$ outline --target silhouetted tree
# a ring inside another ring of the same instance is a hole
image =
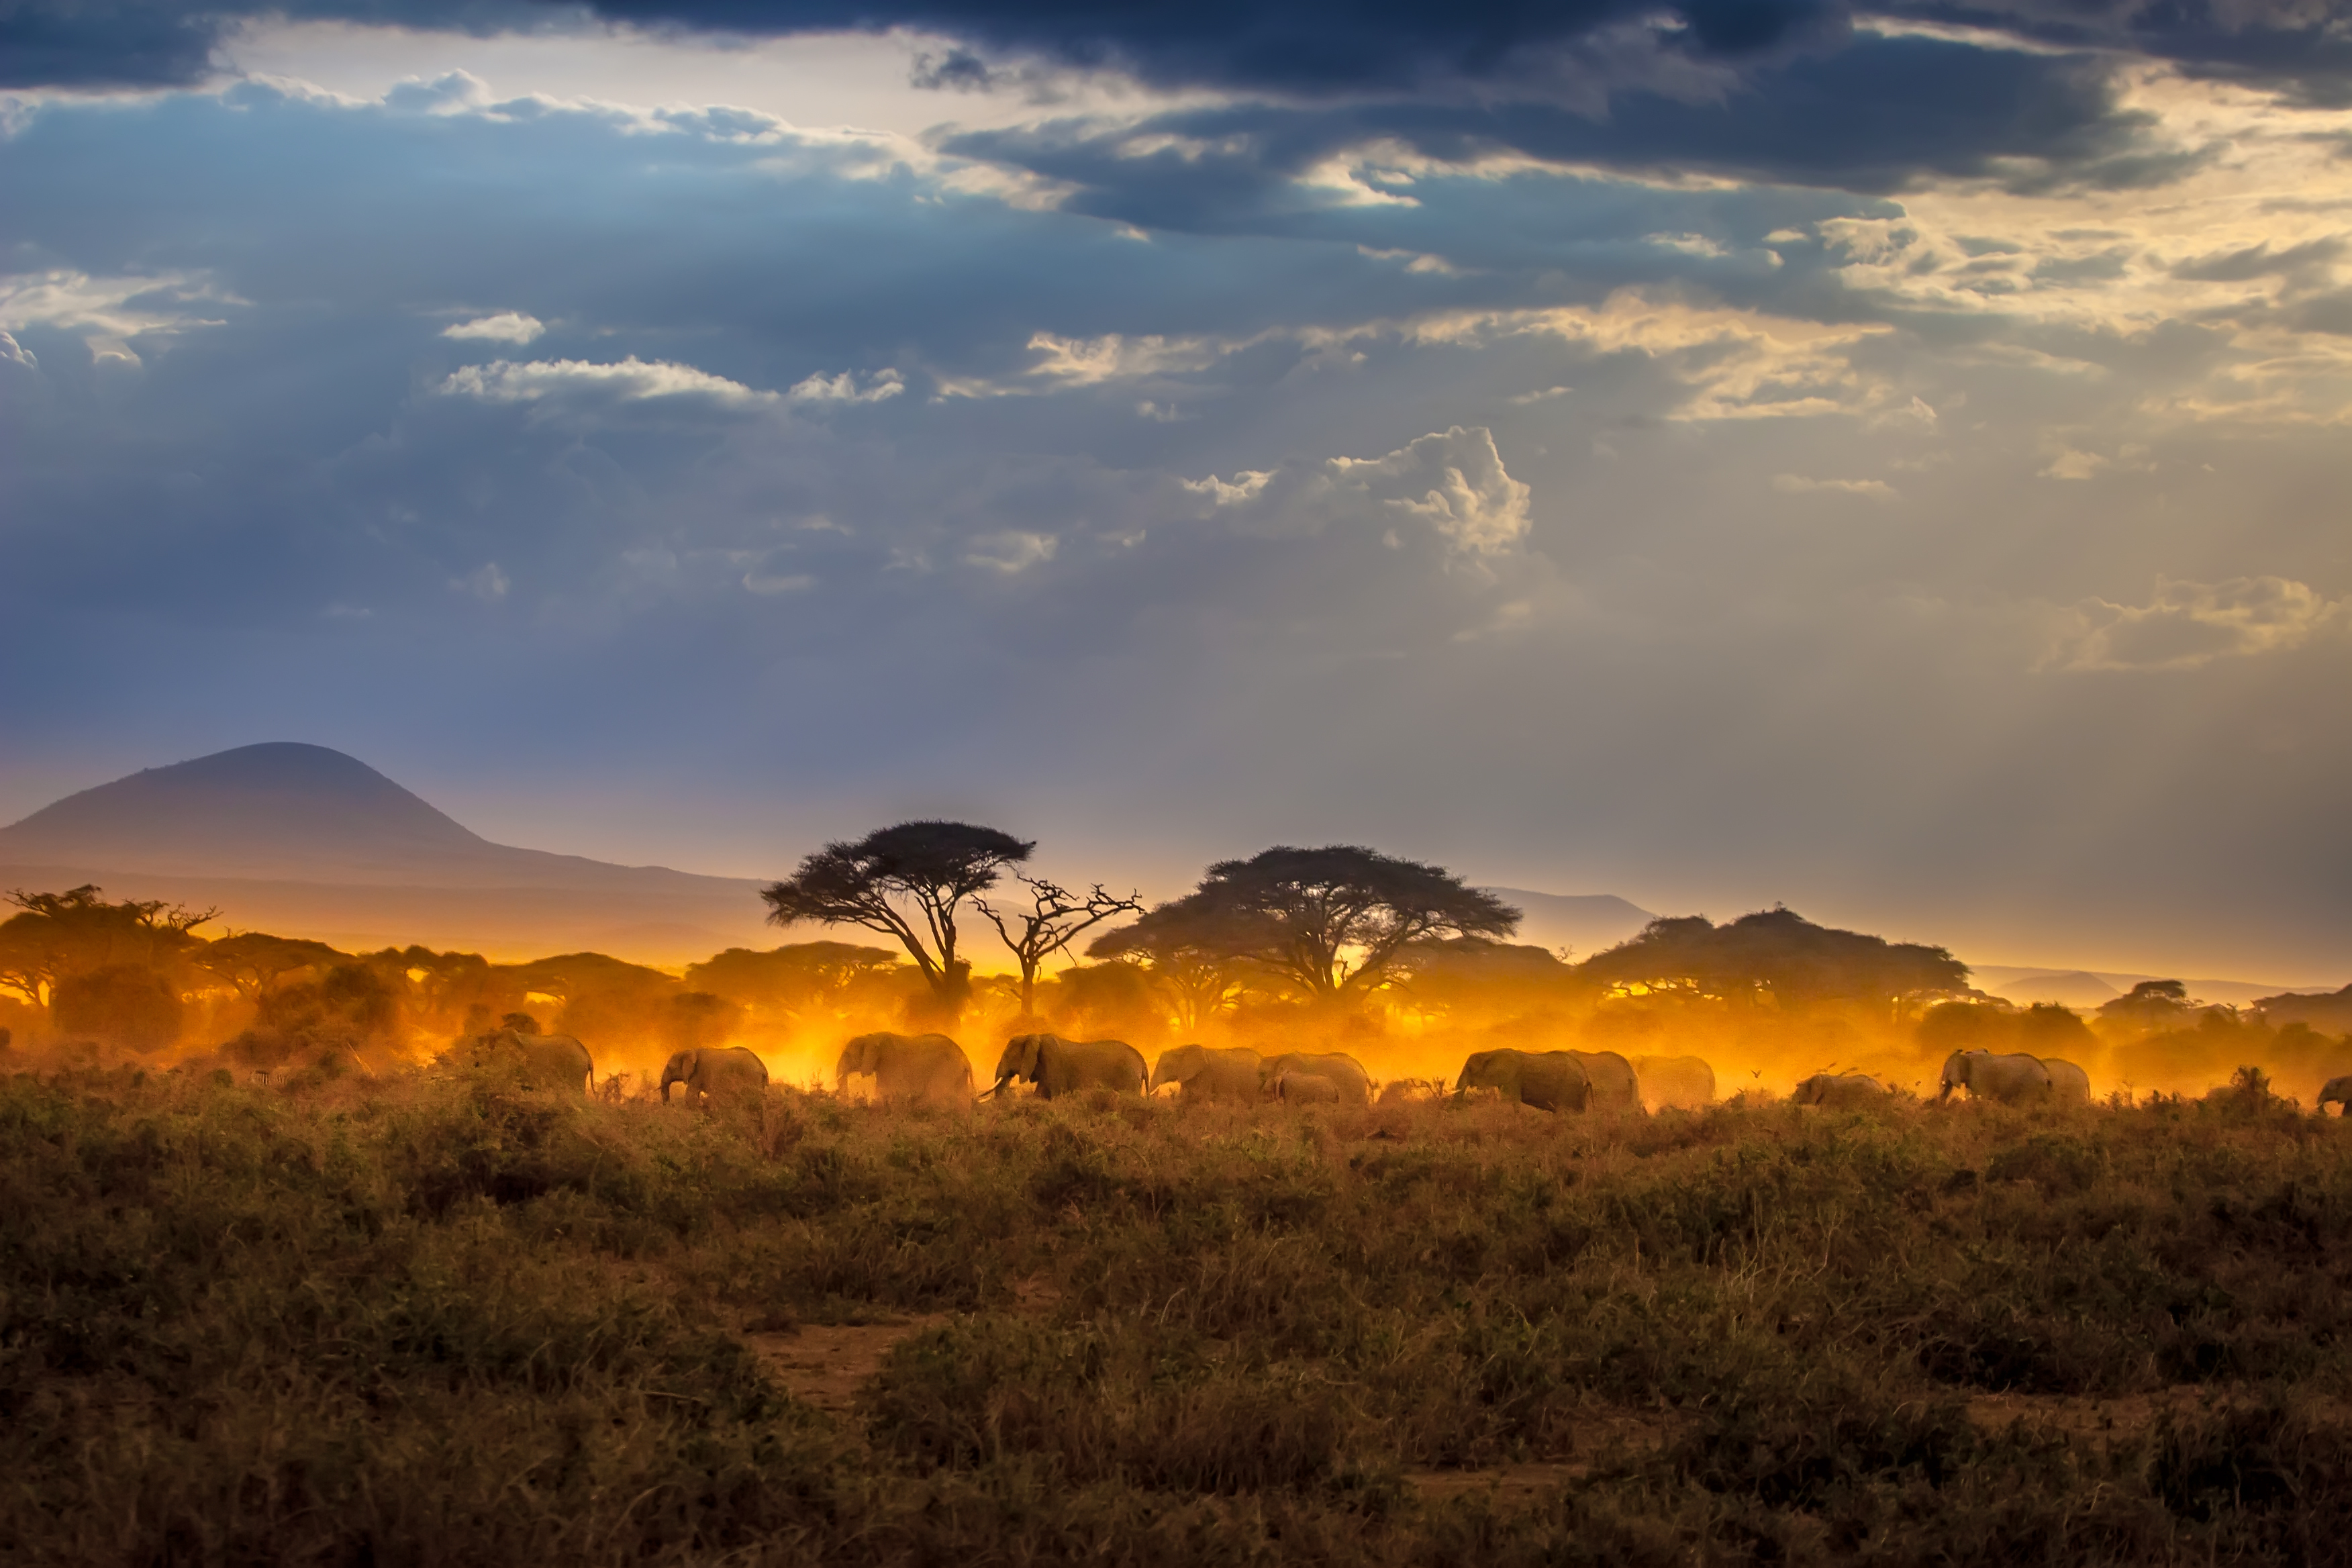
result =
[[[875,831],[857,842],[832,842],[804,858],[793,877],[762,889],[772,922],[784,927],[801,921],[859,925],[898,939],[916,963],[941,1011],[951,1016],[960,1012],[970,989],[970,963],[959,955],[956,914],[962,901],[995,885],[1005,868],[1026,861],[1035,846],[992,828],[962,823],[927,820],[905,823]],[[914,915],[900,910],[897,900],[911,901]]]
[[[1139,913],[1144,909],[1139,895],[1112,896],[1098,882],[1084,896],[1074,894],[1050,880],[1022,876],[1017,879],[1030,891],[1030,908],[999,910],[983,898],[974,898],[974,907],[991,921],[1020,966],[1020,1005],[1024,1016],[1034,1016],[1036,975],[1045,960],[1088,930],[1122,913]]]
[[[1112,1035],[1150,1052],[1166,1031],[1171,1015],[1162,989],[1149,970],[1129,962],[1109,962],[1068,967],[1045,983],[1050,991],[1049,1008],[1059,1030],[1081,1038]]]
[[[1518,927],[1520,912],[1440,868],[1383,855],[1361,847],[1335,846],[1311,849],[1278,846],[1246,859],[1213,864],[1195,890],[1176,902],[1204,940],[1218,944],[1226,958],[1246,961],[1317,1001],[1361,998],[1391,980],[1412,943],[1450,936],[1508,936]]]
[[[903,1003],[908,982],[917,980],[917,972],[896,952],[873,945],[824,941],[779,946],[772,950],[729,949],[687,969],[684,981],[689,987],[720,995],[753,1010],[782,1014],[795,1021],[832,1023],[856,1011],[877,1013],[895,1010]]]
[[[719,1046],[741,1026],[745,1008],[740,1003],[709,992],[688,991],[670,998],[662,1031],[663,1041],[672,1051]]]
[[[2072,1058],[2095,1047],[2097,1042],[2084,1020],[2070,1008],[2057,1003],[2033,1003],[2019,1019],[2019,1041],[2021,1048],[2033,1055]]]
[[[2272,1025],[2282,1027],[2300,1023],[2317,1032],[2352,1035],[2352,984],[2334,993],[2285,993],[2258,999],[2252,1007]]]
[[[184,1009],[179,993],[161,973],[142,963],[113,965],[65,976],[55,985],[51,1011],[58,1028],[69,1038],[102,1040],[145,1055],[170,1046],[180,1034]]]
[[[60,893],[10,892],[6,897],[23,911],[0,924],[0,988],[13,990],[36,1005],[48,1005],[54,986],[63,979],[104,969],[135,965],[163,973],[174,967],[186,951],[201,942],[191,928],[216,918],[217,910],[193,910],[163,900],[106,901],[100,887],[86,885]]]
[[[1790,910],[1777,909],[1748,914],[1718,927],[1702,916],[1659,919],[1633,939],[1587,960],[1578,970],[1587,980],[1621,990],[1643,989],[1719,997],[1737,1006],[1766,1003],[1789,1007],[1839,1001],[1887,1005],[1907,997],[1949,994],[1964,988],[1969,969],[1944,948],[1915,943],[1891,943],[1880,937],[1816,925]]]
[[[2101,1023],[2112,1029],[2149,1033],[2189,1027],[2203,1005],[2189,998],[2184,982],[2175,979],[2140,981],[2129,993],[2103,1004],[2097,1011]]]
[[[2019,1030],[2019,1016],[2014,1006],[2002,1001],[1967,999],[1940,1003],[1929,1007],[1917,1025],[1916,1037],[1922,1047],[1945,1056],[1955,1050],[1985,1049],[2004,1052],[2011,1047]]]
[[[640,1040],[656,1035],[666,1020],[666,1009],[682,988],[677,978],[657,970],[591,951],[547,957],[500,971],[525,993],[555,996],[562,1004],[549,1026],[554,1030],[577,1036],[593,1049],[607,1042]]]
[[[1131,925],[1097,938],[1087,950],[1090,957],[1139,965],[1182,1031],[1192,1032],[1234,1004],[1242,989],[1246,961],[1238,955],[1249,946],[1255,922],[1205,904],[1194,894],[1153,908]]]
[[[289,939],[254,931],[230,935],[202,945],[190,954],[190,962],[197,968],[234,987],[247,1001],[256,1000],[278,984],[283,976],[350,961],[350,956],[323,942],[306,939]]]
[[[1488,938],[1470,936],[1427,941],[1411,945],[1404,952],[1398,987],[1408,1005],[1425,1015],[1459,1016],[1476,1012],[1505,1013],[1559,1005],[1568,1001],[1579,987],[1573,969],[1549,950],[1541,946],[1504,943]]]

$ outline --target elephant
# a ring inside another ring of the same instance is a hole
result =
[[[1612,1051],[1591,1052],[1570,1050],[1568,1054],[1579,1060],[1585,1069],[1590,1089],[1587,1109],[1643,1113],[1640,1084],[1633,1067],[1623,1056]]]
[[[2047,1098],[2053,1089],[2053,1075],[2040,1058],[2025,1054],[1997,1054],[1982,1049],[1952,1052],[1943,1067],[1937,1100],[1946,1100],[1957,1088],[1967,1088],[1971,1100],[1988,1099],[2010,1102]],[[2084,1089],[2087,1097],[2087,1078]]]
[[[1341,1100],[1340,1084],[1331,1077],[1291,1068],[1284,1070],[1276,1077],[1269,1089],[1273,1097],[1285,1104],[1337,1103]]]
[[[1074,1043],[1049,1033],[1018,1036],[1009,1041],[997,1066],[994,1083],[985,1095],[994,1095],[1016,1079],[1025,1079],[1034,1085],[1040,1097],[1048,1100],[1097,1088],[1125,1093],[1143,1094],[1147,1082],[1146,1066],[1140,1053],[1125,1042],[1109,1039]]]
[[[968,1106],[973,1097],[973,1077],[968,1058],[957,1041],[937,1032],[910,1037],[889,1032],[876,1032],[855,1037],[845,1045],[836,1064],[835,1087],[838,1093],[851,1075],[872,1075],[877,1098],[889,1102],[909,1101]]]
[[[1257,1051],[1244,1047],[1215,1048],[1190,1043],[1161,1053],[1154,1066],[1148,1086],[1154,1090],[1166,1084],[1179,1084],[1185,1101],[1215,1100],[1249,1100],[1258,1097],[1262,1059]]]
[[[530,1033],[510,1026],[475,1037],[471,1050],[473,1065],[478,1068],[502,1066],[513,1069],[519,1082],[525,1088],[560,1089],[585,1095],[593,1077],[593,1058],[582,1041],[568,1035]]]
[[[2060,1058],[2041,1058],[2049,1074],[2053,1098],[2072,1103],[2088,1104],[2092,1089],[2087,1072],[2078,1065]]]
[[[1632,1063],[1641,1088],[1644,1103],[1658,1109],[1700,1110],[1711,1104],[1716,1097],[1716,1078],[1710,1064],[1694,1056],[1667,1057],[1645,1056],[1633,1058]]]
[[[1578,1053],[1563,1050],[1534,1053],[1507,1047],[1477,1052],[1466,1058],[1456,1080],[1455,1095],[1458,1100],[1476,1089],[1496,1089],[1504,1100],[1554,1112],[1585,1110],[1592,1100],[1592,1084],[1586,1066]]]
[[[2328,1079],[2321,1089],[2315,1108],[2320,1114],[2325,1115],[2326,1106],[2332,1102],[2343,1108],[2343,1114],[2352,1117],[2352,1075],[2342,1075]]]
[[[1357,1059],[1344,1053],[1310,1053],[1290,1052],[1264,1060],[1260,1068],[1261,1092],[1271,1097],[1279,1079],[1286,1073],[1328,1078],[1334,1085],[1339,1101],[1361,1106],[1370,1103],[1370,1078]]]
[[[1851,1110],[1866,1109],[1885,1103],[1891,1091],[1872,1076],[1852,1072],[1841,1074],[1819,1073],[1799,1082],[1791,1095],[1792,1103],[1822,1107],[1828,1110]]]
[[[770,1073],[764,1062],[749,1048],[740,1047],[685,1049],[675,1053],[665,1066],[659,1086],[662,1100],[667,1103],[672,1084],[682,1084],[688,1089],[688,1104],[715,1097],[731,1098],[740,1094],[756,1095],[769,1084]]]

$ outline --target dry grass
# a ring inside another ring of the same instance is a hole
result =
[[[199,1074],[0,1079],[0,1556],[12,1563],[2309,1563],[2339,1561],[2352,1520],[2352,1126],[2294,1115],[2260,1097],[2043,1113],[1895,1105],[1874,1118],[1745,1105],[1614,1122],[1432,1101],[1303,1113],[1118,1101],[897,1113],[788,1090],[709,1113],[548,1098],[487,1079],[309,1079],[264,1090]]]

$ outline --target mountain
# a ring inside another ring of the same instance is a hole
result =
[[[2123,994],[2121,989],[2090,972],[2076,972],[2029,973],[1999,982],[1979,972],[1972,976],[1979,988],[2021,1005],[2041,1003],[2055,1003],[2081,1011],[2092,1010]]]
[[[364,763],[329,747],[278,742],[247,746],[131,775],[64,798],[0,830],[0,887],[53,890],[94,881],[112,895],[220,907],[224,925],[320,938],[351,949],[416,942],[510,958],[587,947],[647,962],[678,963],[731,945],[772,945],[781,936],[762,924],[758,882],[606,862],[491,843]]]
[[[1578,962],[1638,933],[1655,916],[1622,899],[1611,895],[1563,895],[1502,887],[1479,889],[1520,910],[1525,917],[1517,942],[1554,948],[1570,947]]]
[[[1972,984],[2013,1002],[2057,1001],[2078,1010],[2091,1009],[2148,979],[2182,978],[2191,998],[2205,1003],[2246,1006],[2264,997],[2285,993],[2314,993],[2333,990],[2335,982],[2290,985],[2278,983],[2120,972],[2068,971],[2051,966],[1972,964]]]

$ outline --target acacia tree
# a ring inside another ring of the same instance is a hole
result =
[[[9,892],[7,899],[23,911],[0,923],[0,988],[15,991],[37,1006],[48,1005],[58,983],[80,974],[129,966],[163,971],[171,968],[187,950],[202,943],[191,928],[216,918],[217,910],[193,910],[163,900],[106,901],[100,888],[85,884],[63,893]]]
[[[1963,993],[1969,970],[1946,949],[1816,925],[1786,908],[1774,908],[1717,925],[1702,916],[1655,919],[1637,936],[1587,960],[1576,969],[1580,979],[1625,994],[1660,993],[1718,998],[1732,1005],[1806,1008],[1828,1003],[1853,1003],[1895,1011],[1911,998]]]
[[[1026,861],[1035,846],[992,828],[957,822],[925,820],[879,829],[854,843],[835,841],[804,858],[793,877],[762,889],[771,922],[784,927],[802,921],[858,925],[896,938],[914,959],[940,1009],[951,1017],[960,1012],[970,989],[970,963],[958,954],[957,912],[962,901],[996,885],[1005,868]],[[913,904],[912,915],[898,907],[901,899]]]
[[[323,942],[307,939],[289,939],[257,931],[239,932],[211,942],[194,952],[191,961],[196,967],[231,985],[247,1001],[256,1001],[279,983],[281,977],[312,968],[322,970],[334,964],[350,962],[350,956]]]
[[[974,899],[974,907],[991,921],[1020,966],[1020,1000],[1023,1016],[1034,1016],[1036,976],[1043,963],[1055,952],[1066,950],[1076,936],[1121,913],[1139,913],[1144,909],[1139,894],[1112,896],[1098,882],[1082,897],[1049,880],[1021,876],[1017,878],[1030,891],[1030,908],[999,910],[982,897]]]
[[[1277,846],[1249,858],[1213,864],[1194,891],[1178,901],[1179,919],[1225,957],[1256,965],[1318,1002],[1359,1000],[1391,981],[1414,943],[1447,937],[1511,935],[1521,920],[1519,911],[1438,867],[1382,855],[1360,846],[1336,846],[1309,849]]]
[[[1206,906],[1193,894],[1150,910],[1133,924],[1097,938],[1087,949],[1089,957],[1139,964],[1182,1030],[1192,1031],[1239,999],[1245,962],[1240,957],[1257,924]]]

